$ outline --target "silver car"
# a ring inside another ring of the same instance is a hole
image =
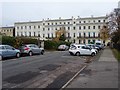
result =
[[[99,48],[97,47],[93,44],[86,44],[87,46],[93,49],[95,49],[96,53],[100,52],[99,51]]]
[[[0,57],[2,58],[11,57],[15,57],[19,58],[20,56],[20,50],[16,49],[13,47],[9,45],[0,45]]]
[[[32,56],[34,54],[42,54],[43,56],[44,52],[44,49],[43,48],[39,48],[37,45],[33,44],[26,44],[28,45],[24,45],[19,48],[22,55],[23,54],[29,54],[27,55]]]
[[[69,47],[68,46],[63,44],[64,45],[60,45],[58,48],[58,50],[60,50],[64,51],[69,49]]]

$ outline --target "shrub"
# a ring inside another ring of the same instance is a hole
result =
[[[23,37],[14,37],[6,36],[2,36],[2,44],[5,44],[10,45],[16,48],[19,48],[21,45],[26,44],[38,44],[38,40],[36,39],[29,38]]]
[[[9,45],[14,46],[15,41],[15,37],[6,36],[2,36],[2,44],[6,44]]]
[[[113,44],[113,47],[119,51],[120,51],[120,43],[116,43],[118,44]]]
[[[57,45],[58,44],[54,41],[48,41],[50,40],[44,42],[44,48],[49,50],[56,49]]]
[[[2,39],[2,44],[5,44],[10,45],[16,48],[18,48],[22,45],[27,44],[38,44],[38,40],[36,39],[29,38],[25,37],[15,37],[3,36]],[[58,41],[54,41],[46,40],[48,41],[44,41],[44,48],[50,50],[57,50],[58,46],[62,44],[64,44],[68,46],[70,46],[71,43],[69,42],[62,41],[56,42]]]
[[[116,49],[112,49],[114,55],[117,60],[120,61],[120,51],[119,51]]]
[[[25,38],[21,38],[22,44],[38,44],[38,40],[37,39]]]

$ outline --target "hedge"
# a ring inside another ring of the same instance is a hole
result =
[[[116,44],[112,44],[114,45],[112,46],[120,52],[120,43]]]
[[[2,36],[2,44],[5,44],[13,46],[13,47],[18,48],[22,45],[27,44],[37,44],[38,46],[38,41],[39,40],[25,37],[14,37],[6,36]],[[44,41],[44,48],[48,50],[57,50],[58,46],[62,44],[64,44],[68,46],[70,46],[71,43],[70,42],[60,41],[58,42],[54,41],[50,40],[52,41],[48,40],[46,41]]]
[[[25,37],[14,37],[6,36],[2,36],[2,44],[5,44],[10,45],[16,48],[19,48],[21,45],[26,44],[38,44],[38,40],[36,39],[29,38]]]
[[[15,37],[6,36],[2,36],[2,44],[6,44],[9,45],[14,46],[16,40]]]

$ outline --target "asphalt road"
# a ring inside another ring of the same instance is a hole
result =
[[[91,59],[91,56],[73,56],[69,55],[68,51],[50,51],[52,52],[47,52],[43,55],[26,56],[24,57],[12,59],[10,59],[2,61],[2,84],[3,88],[60,88],[79,70],[86,64],[86,60]]]

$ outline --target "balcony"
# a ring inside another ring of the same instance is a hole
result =
[[[87,38],[85,39],[90,38],[101,38],[98,36],[79,36],[77,37],[78,39],[83,38]]]

